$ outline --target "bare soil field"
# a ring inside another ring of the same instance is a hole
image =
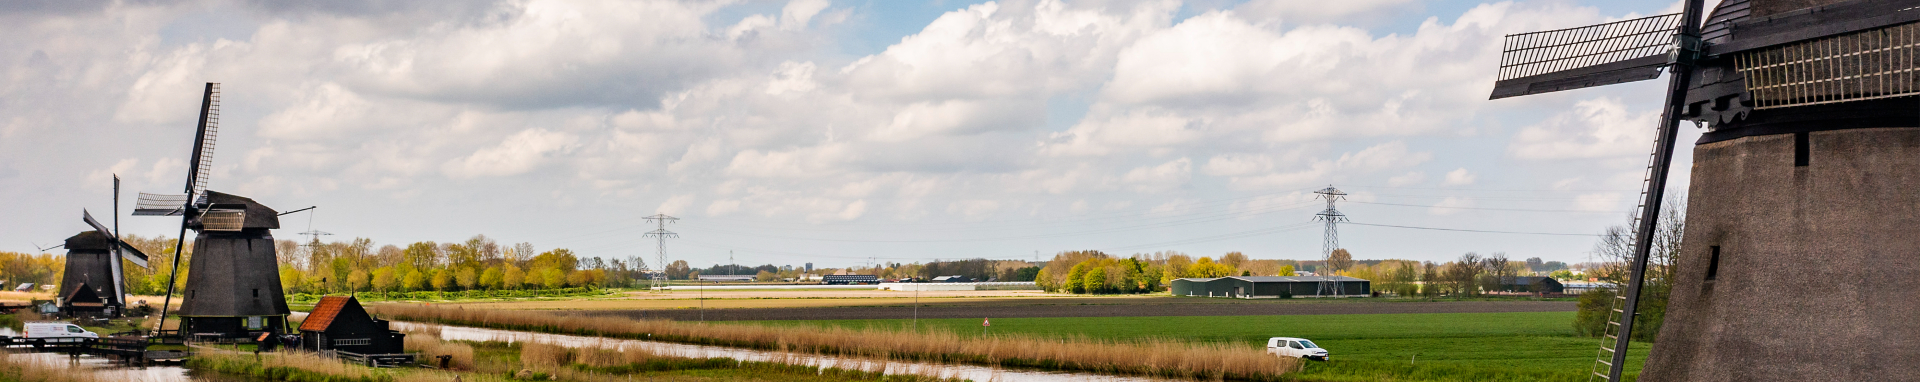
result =
[[[1434,302],[1378,301],[1247,300],[1156,297],[1135,297],[1131,298],[1051,299],[1016,300],[1005,299],[926,301],[917,309],[917,318],[983,318],[1203,316],[1309,315],[1361,314],[1443,313],[1565,312],[1577,310],[1573,301],[1440,301]],[[645,319],[728,321],[763,320],[912,319],[916,314],[909,298],[908,305],[878,306],[763,308],[702,309],[643,309],[583,311],[575,314],[586,316],[612,316]]]
[[[913,292],[866,290],[729,290],[704,292],[705,308],[782,308],[910,305],[914,300]],[[694,309],[701,306],[703,293],[695,291],[674,291],[666,293],[628,292],[619,297],[565,300],[499,301],[464,303],[448,303],[470,308],[508,310],[623,310],[646,309]],[[920,291],[921,302],[938,301],[952,303],[996,303],[1004,301],[1039,301],[1070,300],[1076,303],[1087,301],[1138,298],[1137,296],[1094,296],[1047,293],[1035,290],[1009,290],[1005,291]]]

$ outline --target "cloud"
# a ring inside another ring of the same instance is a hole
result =
[[[1272,19],[1284,22],[1308,24],[1361,20],[1366,21],[1374,21],[1392,15],[1409,13],[1421,9],[1421,0],[1355,0],[1324,2],[1289,0],[1252,0],[1235,7],[1234,12],[1253,20]]]
[[[1187,158],[1182,158],[1154,166],[1137,167],[1129,171],[1122,177],[1123,181],[1134,185],[1144,192],[1162,191],[1177,188],[1185,185],[1191,177],[1191,161]]]
[[[1477,175],[1471,174],[1466,168],[1460,168],[1446,173],[1442,185],[1449,186],[1472,185],[1477,178]]]
[[[1509,147],[1509,154],[1522,159],[1577,159],[1632,156],[1643,156],[1651,147],[1658,120],[1658,112],[1652,110],[1641,113],[1630,113],[1623,102],[1616,98],[1600,98],[1578,101],[1571,110],[1557,114],[1544,123],[1523,128],[1515,135]]]
[[[452,178],[465,178],[503,176],[521,174],[536,168],[554,153],[562,152],[572,147],[577,137],[571,134],[540,129],[528,129],[509,137],[496,146],[479,150],[468,156],[447,163],[442,169]]]

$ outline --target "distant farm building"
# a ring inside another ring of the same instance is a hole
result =
[[[754,281],[756,276],[752,275],[698,275],[696,280],[710,282],[749,282]]]
[[[1370,281],[1346,276],[1231,276],[1218,278],[1182,278],[1173,281],[1171,291],[1174,296],[1207,297],[1254,298],[1327,297],[1347,297],[1366,296],[1370,294]]]
[[[822,277],[823,284],[836,285],[859,284],[877,284],[881,281],[878,276],[870,275],[826,275]]]
[[[1499,292],[1544,293],[1558,294],[1567,292],[1565,285],[1550,277],[1534,276],[1503,277]]]
[[[932,282],[953,283],[957,283],[974,282],[975,280],[970,277],[962,275],[953,275],[951,276],[943,276],[935,277],[931,280]]]
[[[376,319],[370,316],[355,298],[347,296],[324,296],[319,302],[308,317],[299,327],[303,348],[316,351],[342,351],[361,354],[394,354],[403,352],[405,334],[390,329],[388,321]]]

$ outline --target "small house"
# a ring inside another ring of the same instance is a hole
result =
[[[361,354],[395,354],[403,352],[405,334],[390,329],[388,321],[372,318],[353,296],[324,296],[298,328],[301,335],[301,347],[315,351],[335,350]]]

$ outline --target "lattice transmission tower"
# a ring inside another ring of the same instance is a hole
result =
[[[664,291],[667,284],[667,271],[668,265],[664,244],[666,238],[678,238],[678,234],[670,231],[665,230],[665,225],[675,222],[680,219],[678,218],[662,214],[658,214],[642,218],[656,223],[656,230],[645,233],[643,237],[657,238],[657,270],[651,279],[650,290],[655,292]]]
[[[1346,193],[1330,185],[1329,187],[1316,191],[1317,198],[1326,200],[1326,208],[1315,215],[1315,220],[1325,222],[1325,229],[1323,245],[1323,264],[1315,275],[1323,277],[1317,294],[1324,295],[1330,292],[1334,295],[1340,295],[1339,283],[1330,279],[1327,271],[1331,265],[1331,254],[1340,247],[1338,239],[1337,223],[1349,220],[1344,215],[1336,209],[1335,202],[1345,198]]]

